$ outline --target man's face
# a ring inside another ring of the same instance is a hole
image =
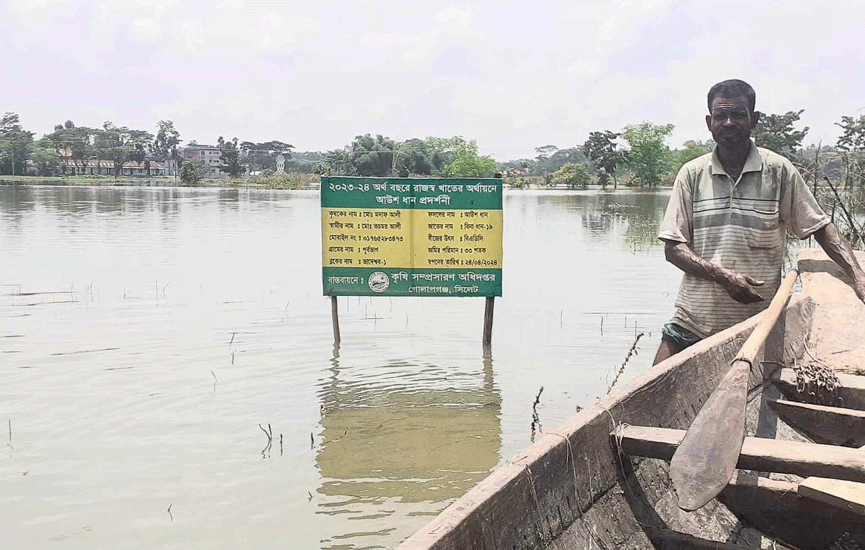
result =
[[[756,113],[752,114],[749,110],[747,100],[744,96],[736,97],[728,97],[716,96],[713,100],[711,114],[706,116],[706,122],[715,142],[727,148],[737,148],[745,145],[749,140],[751,131],[755,126],[758,118]]]

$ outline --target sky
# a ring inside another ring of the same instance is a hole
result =
[[[364,1],[220,0],[0,0],[0,112],[18,112],[23,127],[40,137],[70,118],[79,126],[101,126],[104,121],[155,133],[158,120],[173,120],[184,141],[215,144],[219,135],[244,141],[283,140],[302,152],[340,149],[362,133],[381,134],[396,139],[461,136],[476,140],[481,152],[501,161],[535,157],[535,147],[551,144],[563,148],[581,145],[592,130],[614,130],[645,121],[676,126],[666,144],[675,149],[689,139],[709,139],[704,120],[708,87],[729,77],[747,80],[757,91],[757,109],[771,114],[804,109],[801,125],[811,127],[805,143],[835,144],[840,117],[865,115],[865,50],[861,49],[865,1],[621,0],[554,2],[399,0]]]

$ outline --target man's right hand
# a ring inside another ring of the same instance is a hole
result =
[[[728,270],[721,284],[730,296],[737,301],[744,304],[748,304],[763,301],[763,297],[755,291],[754,287],[763,285],[764,281],[757,280],[738,272]]]
[[[763,301],[763,297],[756,292],[753,287],[761,286],[765,283],[754,279],[743,274],[705,260],[695,253],[686,242],[665,240],[665,256],[668,261],[686,273],[720,284],[732,298],[743,304],[748,304]]]

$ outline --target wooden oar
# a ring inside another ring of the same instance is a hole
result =
[[[678,498],[678,506],[684,510],[696,510],[712,499],[727,485],[733,474],[744,440],[745,414],[749,372],[752,364],[785,305],[798,274],[794,269],[788,273],[763,316],[733,361],[730,369],[697,415],[671,460],[670,477]]]

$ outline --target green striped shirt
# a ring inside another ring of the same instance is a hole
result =
[[[685,164],[678,174],[659,234],[659,239],[686,243],[702,258],[765,282],[764,286],[755,288],[765,301],[752,304],[742,304],[732,299],[720,285],[687,273],[683,275],[672,321],[703,337],[719,332],[765,309],[780,285],[782,264],[786,248],[786,233],[804,239],[830,222],[819,206],[796,168],[785,158],[771,151],[756,147],[753,142],[741,175],[736,181],[727,175],[714,151]]]

